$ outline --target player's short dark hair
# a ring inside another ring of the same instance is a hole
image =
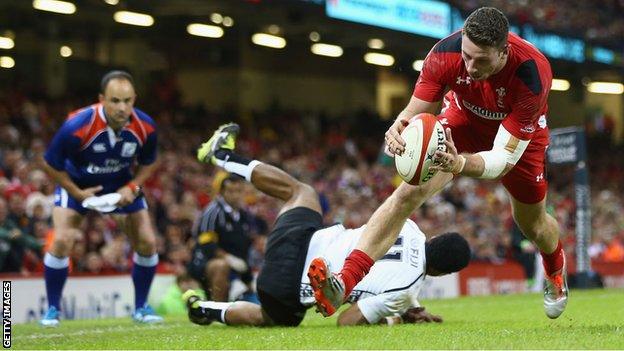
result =
[[[225,189],[225,185],[228,183],[240,182],[245,180],[244,178],[236,174],[230,174],[221,181],[219,190],[221,193]]]
[[[509,23],[505,15],[499,10],[493,7],[481,7],[470,14],[464,23],[463,32],[473,42],[478,45],[483,46],[494,47],[500,49],[504,48],[507,43],[509,28]]]
[[[425,248],[427,266],[432,268],[442,273],[451,273],[459,271],[467,266],[471,257],[471,252],[468,242],[460,234],[453,232],[449,232],[435,237],[428,241]]]
[[[114,70],[107,73],[102,77],[100,85],[100,91],[103,95],[110,81],[114,79],[121,79],[126,80],[132,84],[133,87],[134,85],[134,80],[131,74],[125,71],[121,70]]]

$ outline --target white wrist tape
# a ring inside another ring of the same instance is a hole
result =
[[[459,165],[452,173],[455,175],[461,174],[465,166],[466,162],[466,158],[462,155],[458,155]]]
[[[507,164],[515,165],[518,161],[526,149],[530,141],[531,140],[522,140],[515,137],[504,128],[502,123],[499,128],[494,141],[492,150],[477,153],[484,161],[484,173],[478,178],[485,179],[494,179],[500,176],[505,169]]]

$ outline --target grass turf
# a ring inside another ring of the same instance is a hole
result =
[[[81,321],[63,321],[60,327],[55,329],[43,329],[35,324],[13,325],[13,348],[18,349],[424,349],[624,349],[624,290],[605,290],[573,291],[566,311],[558,320],[550,320],[543,314],[541,296],[535,294],[460,298],[456,299],[420,301],[431,313],[443,315],[443,324],[429,324],[386,326],[336,327],[334,317],[325,319],[311,311],[299,328],[272,328],[226,327],[216,323],[206,327],[197,326],[180,317],[167,318],[165,324],[153,326],[134,324],[129,318]]]

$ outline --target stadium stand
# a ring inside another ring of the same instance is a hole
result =
[[[383,130],[382,121],[370,112],[367,119],[378,121],[363,128],[350,116],[329,117],[325,115],[296,112],[277,108],[254,115],[252,122],[261,128],[244,128],[238,147],[246,153],[280,166],[301,179],[312,183],[322,193],[326,223],[342,222],[349,226],[358,226],[364,223],[377,205],[393,190],[398,181],[391,163],[380,156],[379,143]],[[0,270],[26,276],[41,271],[42,248],[51,240],[50,217],[54,187],[36,162],[49,138],[67,113],[85,101],[40,98],[15,90],[0,97],[0,138],[6,145],[0,153],[0,192],[6,200],[5,210],[0,206],[0,229],[16,227],[21,231],[21,240],[1,235],[2,250],[21,254],[1,255]],[[158,252],[161,258],[160,271],[184,274],[193,242],[189,232],[198,211],[211,200],[216,174],[208,173],[195,161],[194,150],[206,136],[200,131],[208,131],[226,119],[240,120],[232,115],[174,103],[157,111],[150,111],[160,122],[162,160],[158,176],[151,179],[145,188],[158,229]],[[498,263],[514,259],[514,251],[521,248],[512,239],[513,224],[504,189],[495,183],[461,178],[412,216],[425,232],[433,235],[452,230],[468,233],[475,260]],[[624,262],[624,222],[622,218],[624,190],[620,181],[624,175],[624,146],[611,143],[612,124],[608,116],[600,115],[588,120],[590,162],[592,189],[593,231],[590,254],[594,261]],[[131,254],[125,238],[107,217],[92,215],[84,226],[84,239],[74,249],[71,256],[73,272],[108,273],[129,271]],[[550,202],[562,228],[566,252],[573,257],[575,246],[574,224],[575,210],[573,188],[566,186],[573,175],[571,168],[550,173],[551,191]],[[247,207],[270,223],[275,219],[277,206],[274,201],[249,189],[246,196]],[[261,265],[263,237],[253,247],[254,267]],[[271,115],[272,123],[261,123]],[[289,138],[279,137],[291,133]],[[524,245],[522,250],[532,251]]]
[[[519,1],[489,0],[476,0],[466,1],[452,0],[451,4],[468,13],[481,6],[493,6],[498,8],[508,15],[511,20],[519,24],[532,24],[542,29],[581,36],[585,39],[601,43],[607,43],[621,45],[621,43],[615,43],[613,39],[624,37],[624,22],[620,21],[624,13],[624,3],[618,0],[604,1],[599,0],[578,2],[572,1],[526,0]],[[584,15],[579,16],[580,12]]]

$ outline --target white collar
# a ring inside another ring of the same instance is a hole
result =
[[[106,123],[107,129],[107,134],[109,139],[109,143],[111,147],[114,147],[117,141],[120,141],[121,139],[118,135],[108,124],[108,122],[105,116],[104,107],[103,109],[103,104],[100,103],[97,108],[98,108],[98,114],[104,123]],[[129,120],[122,128],[120,132],[128,125],[131,124]],[[132,115],[129,117],[132,118]]]
[[[236,210],[225,201],[222,196],[218,195],[220,196],[216,199],[222,206],[225,212],[229,214],[237,220],[239,220],[238,219],[240,215],[240,211]]]

